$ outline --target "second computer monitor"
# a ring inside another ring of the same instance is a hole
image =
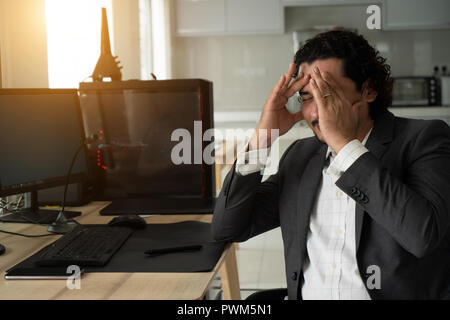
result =
[[[180,80],[142,81],[137,80],[90,83],[80,83],[80,99],[86,135],[97,135],[99,139],[98,143],[90,146],[89,155],[91,165],[96,168],[96,175],[98,198],[107,200],[133,198],[144,198],[162,196],[171,196],[210,199],[215,196],[214,164],[204,162],[202,151],[212,142],[203,140],[204,132],[213,127],[212,82],[198,79]],[[180,142],[187,137],[186,148],[180,152]],[[187,161],[180,162],[180,157]]]

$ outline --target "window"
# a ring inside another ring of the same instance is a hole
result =
[[[152,79],[151,72],[159,79],[170,79],[171,75],[170,52],[171,43],[170,42],[170,6],[170,2],[165,0],[139,0],[140,38],[141,77],[144,80]]]
[[[140,72],[142,80],[148,80],[152,79],[151,75],[153,72],[152,45],[151,24],[152,24],[151,13],[151,0],[139,0],[139,15],[140,47],[140,57],[141,67]]]
[[[113,21],[111,0],[46,0],[46,18],[49,85],[50,88],[78,88],[80,82],[85,81],[93,72],[100,54],[101,28],[101,7],[107,8],[108,23],[111,45],[111,49],[114,55],[113,34],[113,29],[112,25]]]
[[[151,16],[152,24],[153,60],[153,71],[158,78],[159,79],[169,79],[171,75],[170,64],[170,46],[169,11],[169,2],[162,0],[151,0],[152,12]]]

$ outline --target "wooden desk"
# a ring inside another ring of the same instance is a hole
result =
[[[0,233],[0,243],[6,247],[6,252],[0,258],[0,300],[19,299],[25,300],[32,299],[71,299],[95,300],[114,299],[134,300],[139,299],[154,300],[185,300],[202,299],[208,287],[216,274],[220,270],[224,299],[240,300],[239,284],[234,246],[228,245],[214,268],[211,272],[186,273],[84,273],[81,278],[81,289],[75,289],[71,290],[66,287],[66,280],[4,280],[5,271],[36,252],[46,245],[56,240],[60,236],[54,236],[35,238],[27,238],[20,236]],[[76,219],[82,224],[104,224],[111,220],[112,216],[99,216],[98,211],[109,203],[107,202],[94,202],[86,206],[67,210],[82,211],[82,215]],[[210,222],[213,215],[160,215],[145,218],[148,223],[170,223],[191,220],[206,222]],[[44,226],[18,223],[6,223],[0,222],[0,229],[12,232],[31,234],[46,234],[48,229]]]

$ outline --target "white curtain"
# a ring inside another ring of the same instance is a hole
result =
[[[155,75],[157,79],[170,79],[172,74],[171,69],[171,29],[170,12],[171,1],[163,0],[139,0],[140,37],[141,74],[141,79],[152,79],[151,73]]]

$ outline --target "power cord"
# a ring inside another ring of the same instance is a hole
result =
[[[7,212],[0,215],[1,218],[7,217],[14,214],[18,214],[27,222],[38,225],[45,226],[45,224],[41,223],[38,221],[30,218],[26,216],[22,210],[22,203],[23,195],[21,195],[21,196],[17,202],[15,203],[12,201],[8,202],[2,199],[0,209],[2,209],[2,212]],[[12,210],[8,208],[13,205],[17,206],[16,207],[16,208]]]
[[[9,201],[5,200],[8,198],[0,198],[0,207],[1,211],[5,211],[12,212],[19,211],[24,204],[24,194],[21,194],[18,200],[14,201]],[[15,208],[11,210],[10,208],[13,206],[15,206]]]
[[[12,232],[3,230],[0,229],[0,233],[4,233],[14,235],[26,237],[32,238],[39,237],[53,236],[58,235],[53,233],[38,235],[30,235],[19,233]]]
[[[2,212],[8,212],[1,215],[3,218],[21,211],[20,210],[19,206],[21,205],[23,199],[23,195],[21,195],[18,201],[14,203],[13,200],[9,202],[3,199],[1,199],[0,204],[0,209],[2,209]],[[8,234],[21,236],[26,237],[42,237],[54,235],[56,234],[31,235],[25,234],[12,232],[3,230],[0,229],[0,232]],[[36,224],[43,225],[34,220],[30,219],[23,215],[22,217],[29,222]],[[16,208],[14,209],[8,209],[15,204]]]
[[[81,151],[85,146],[87,144],[95,142],[98,140],[98,135],[94,134],[91,137],[85,138],[76,151],[74,155],[66,178],[66,182],[64,190],[63,198],[61,206],[61,210],[58,215],[56,219],[52,224],[48,226],[48,231],[54,233],[60,234],[64,234],[70,231],[76,227],[79,223],[72,219],[68,219],[64,214],[66,199],[67,192],[70,181],[70,177],[73,167],[78,156]]]

